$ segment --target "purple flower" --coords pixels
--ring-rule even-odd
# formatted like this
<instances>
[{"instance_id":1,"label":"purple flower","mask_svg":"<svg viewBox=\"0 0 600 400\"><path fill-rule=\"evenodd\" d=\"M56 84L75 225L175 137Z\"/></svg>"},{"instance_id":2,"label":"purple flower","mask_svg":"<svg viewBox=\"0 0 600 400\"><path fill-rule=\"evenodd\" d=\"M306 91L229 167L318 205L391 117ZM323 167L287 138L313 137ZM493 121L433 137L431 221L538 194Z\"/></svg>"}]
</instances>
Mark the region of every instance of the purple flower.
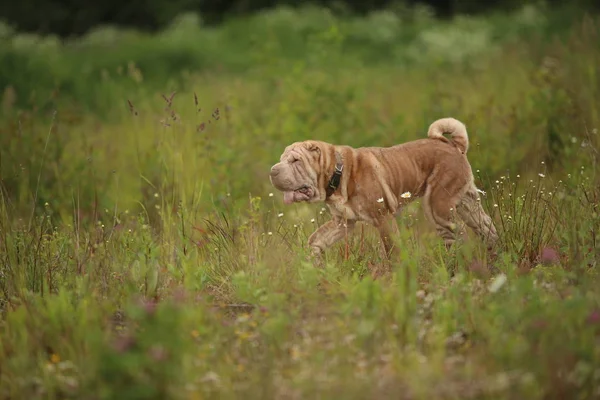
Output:
<instances>
[{"instance_id":1,"label":"purple flower","mask_svg":"<svg viewBox=\"0 0 600 400\"><path fill-rule=\"evenodd\" d=\"M558 251L551 247L546 247L542 249L540 257L542 264L547 265L557 264L560 263L560 257Z\"/></svg>"},{"instance_id":2,"label":"purple flower","mask_svg":"<svg viewBox=\"0 0 600 400\"><path fill-rule=\"evenodd\" d=\"M596 324L600 323L600 309L596 309L592 311L587 318L588 325L589 324Z\"/></svg>"}]
</instances>

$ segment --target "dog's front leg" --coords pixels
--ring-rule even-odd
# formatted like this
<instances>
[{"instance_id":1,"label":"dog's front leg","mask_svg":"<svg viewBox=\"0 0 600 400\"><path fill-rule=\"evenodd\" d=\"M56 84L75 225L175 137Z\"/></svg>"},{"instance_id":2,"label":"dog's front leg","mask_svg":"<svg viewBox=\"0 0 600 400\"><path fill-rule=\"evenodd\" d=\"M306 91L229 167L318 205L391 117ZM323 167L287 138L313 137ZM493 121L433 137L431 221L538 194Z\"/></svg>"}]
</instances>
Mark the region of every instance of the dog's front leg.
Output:
<instances>
[{"instance_id":1,"label":"dog's front leg","mask_svg":"<svg viewBox=\"0 0 600 400\"><path fill-rule=\"evenodd\" d=\"M354 220L333 219L319 227L308 239L308 243L312 256L319 265L322 265L322 253L338 241L350 234L354 228L355 224Z\"/></svg>"}]
</instances>

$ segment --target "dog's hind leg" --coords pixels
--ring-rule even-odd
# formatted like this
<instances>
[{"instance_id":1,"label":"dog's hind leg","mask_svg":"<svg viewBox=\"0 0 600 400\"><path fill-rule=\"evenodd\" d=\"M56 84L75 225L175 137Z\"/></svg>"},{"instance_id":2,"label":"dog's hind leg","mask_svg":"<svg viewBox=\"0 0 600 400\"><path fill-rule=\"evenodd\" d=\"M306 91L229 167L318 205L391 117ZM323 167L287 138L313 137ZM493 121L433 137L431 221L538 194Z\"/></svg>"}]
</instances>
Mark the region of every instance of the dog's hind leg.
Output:
<instances>
[{"instance_id":1,"label":"dog's hind leg","mask_svg":"<svg viewBox=\"0 0 600 400\"><path fill-rule=\"evenodd\" d=\"M460 217L483 241L487 243L488 249L491 249L498 240L498 234L491 218L485 211L482 206L479 196L475 187L471 185L462 197L457 205L457 212Z\"/></svg>"},{"instance_id":2,"label":"dog's hind leg","mask_svg":"<svg viewBox=\"0 0 600 400\"><path fill-rule=\"evenodd\" d=\"M435 227L437 233L442 238L447 249L449 249L456 240L456 225L452 220L452 210L455 206L458 197L456 193L448 193L445 188L438 186L428 186L423 197L422 205L425 215L428 219Z\"/></svg>"}]
</instances>

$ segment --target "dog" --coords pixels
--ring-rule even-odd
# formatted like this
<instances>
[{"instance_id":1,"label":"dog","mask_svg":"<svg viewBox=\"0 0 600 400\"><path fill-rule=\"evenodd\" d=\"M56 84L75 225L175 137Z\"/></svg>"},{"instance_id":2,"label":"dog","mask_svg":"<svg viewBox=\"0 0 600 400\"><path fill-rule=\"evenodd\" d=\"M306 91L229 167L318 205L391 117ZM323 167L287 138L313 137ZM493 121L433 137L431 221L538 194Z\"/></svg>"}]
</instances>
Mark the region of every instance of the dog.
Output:
<instances>
[{"instance_id":1,"label":"dog","mask_svg":"<svg viewBox=\"0 0 600 400\"><path fill-rule=\"evenodd\" d=\"M422 206L427 219L434 225L446 248L450 248L456 239L457 229L452 217L455 214L492 248L498 239L498 234L490 216L483 209L470 164L466 156L469 145L467 130L463 123L453 118L440 118L429 126L427 137L389 147L369 147L355 148L345 145L335 145L315 139L292 143L285 148L278 162L270 168L270 181L277 190L283 193L284 204L325 202L333 218L318 228L307 240L312 256L320 258L325 250L352 232L357 222L365 222L377 227L386 257L391 256L393 248L393 234L398 232L396 217L403 206L417 198L422 199Z\"/></svg>"}]
</instances>

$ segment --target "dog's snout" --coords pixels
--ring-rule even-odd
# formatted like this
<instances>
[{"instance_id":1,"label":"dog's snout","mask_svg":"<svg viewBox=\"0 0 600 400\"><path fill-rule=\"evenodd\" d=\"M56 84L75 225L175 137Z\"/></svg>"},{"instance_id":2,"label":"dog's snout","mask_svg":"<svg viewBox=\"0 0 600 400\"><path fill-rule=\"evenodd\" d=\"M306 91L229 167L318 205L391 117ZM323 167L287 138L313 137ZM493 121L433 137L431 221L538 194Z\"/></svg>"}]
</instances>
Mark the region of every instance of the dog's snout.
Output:
<instances>
[{"instance_id":1,"label":"dog's snout","mask_svg":"<svg viewBox=\"0 0 600 400\"><path fill-rule=\"evenodd\" d=\"M280 169L279 169L277 164L271 167L270 173L271 177L275 177L280 174Z\"/></svg>"}]
</instances>

